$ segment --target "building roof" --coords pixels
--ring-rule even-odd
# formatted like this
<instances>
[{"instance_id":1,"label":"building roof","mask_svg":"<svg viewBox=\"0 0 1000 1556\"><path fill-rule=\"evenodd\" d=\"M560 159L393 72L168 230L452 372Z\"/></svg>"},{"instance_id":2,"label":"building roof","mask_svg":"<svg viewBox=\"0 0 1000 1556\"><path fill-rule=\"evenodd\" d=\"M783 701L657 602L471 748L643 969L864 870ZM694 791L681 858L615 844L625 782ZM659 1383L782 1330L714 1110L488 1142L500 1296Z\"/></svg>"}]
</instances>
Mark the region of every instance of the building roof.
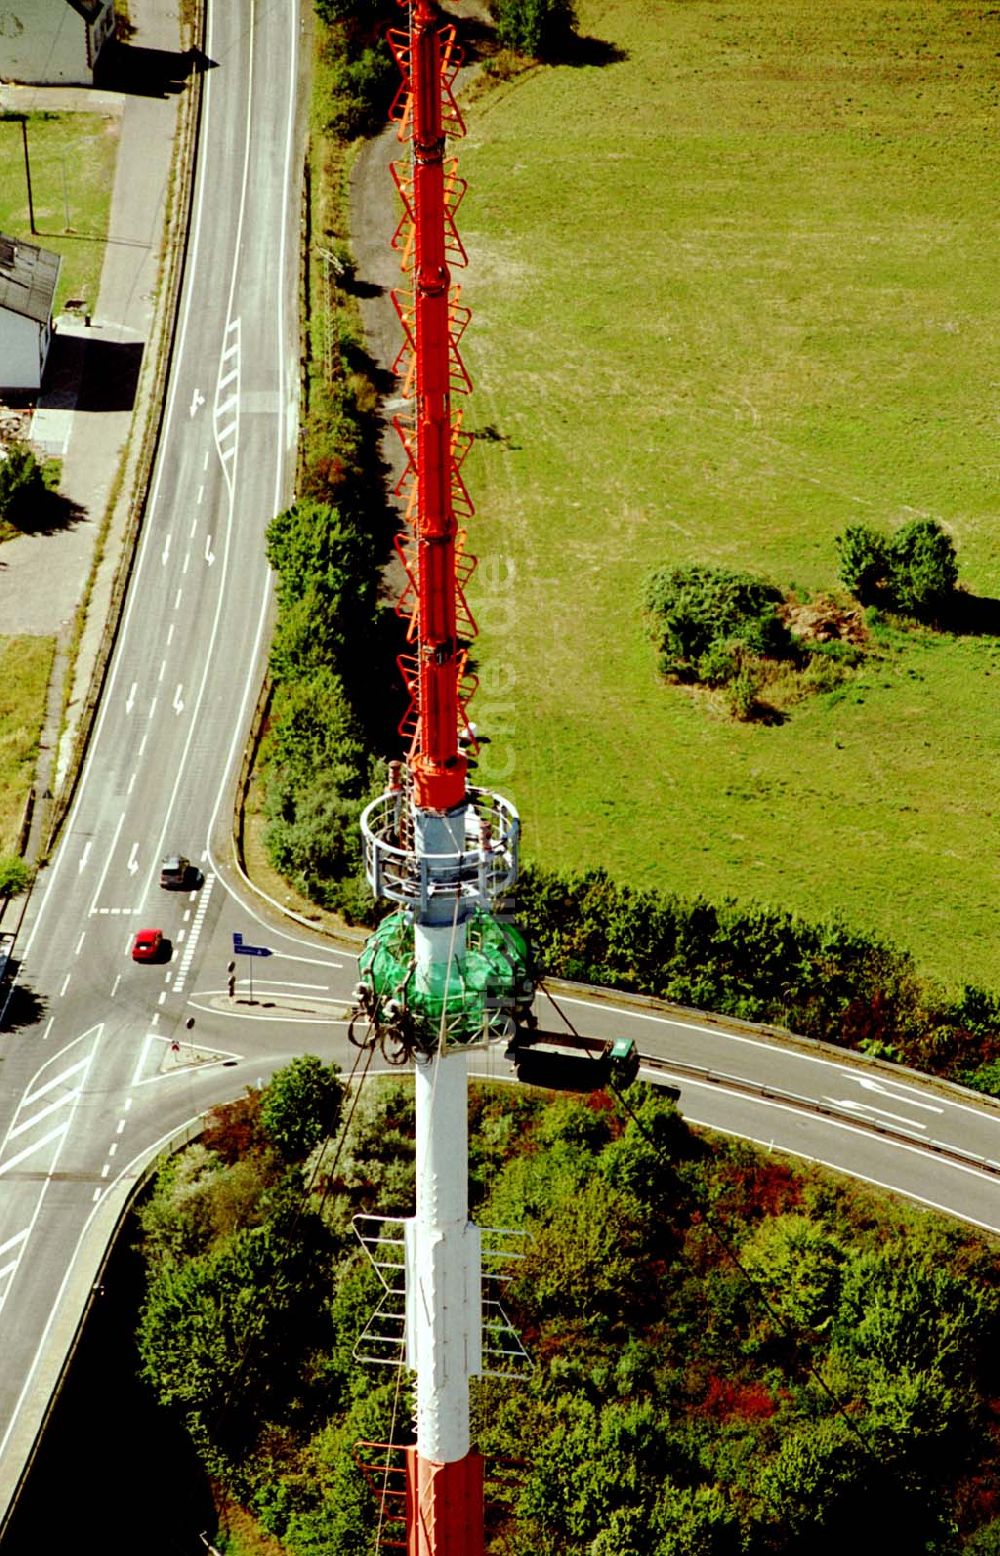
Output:
<instances>
[{"instance_id":1,"label":"building roof","mask_svg":"<svg viewBox=\"0 0 1000 1556\"><path fill-rule=\"evenodd\" d=\"M0 235L0 308L29 318L41 324L48 324L51 316L54 295L61 263L60 256L35 245Z\"/></svg>"},{"instance_id":2,"label":"building roof","mask_svg":"<svg viewBox=\"0 0 1000 1556\"><path fill-rule=\"evenodd\" d=\"M94 23L104 8L107 0L68 0L69 4L90 24Z\"/></svg>"}]
</instances>

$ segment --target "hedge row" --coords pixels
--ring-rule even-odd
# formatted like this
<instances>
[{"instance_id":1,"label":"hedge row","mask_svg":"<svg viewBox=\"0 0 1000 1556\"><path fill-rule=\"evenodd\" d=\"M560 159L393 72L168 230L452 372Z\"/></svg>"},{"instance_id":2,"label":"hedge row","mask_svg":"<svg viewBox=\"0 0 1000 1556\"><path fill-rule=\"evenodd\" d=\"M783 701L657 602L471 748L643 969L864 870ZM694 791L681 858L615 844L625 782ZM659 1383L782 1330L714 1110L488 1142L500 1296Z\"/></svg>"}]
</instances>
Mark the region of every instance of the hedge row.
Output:
<instances>
[{"instance_id":1,"label":"hedge row","mask_svg":"<svg viewBox=\"0 0 1000 1556\"><path fill-rule=\"evenodd\" d=\"M909 953L853 928L837 916L815 924L785 910L634 890L597 869L568 879L536 865L525 870L518 889L517 918L530 938L540 970L551 975L644 994L753 1022L770 1024L875 1056L901 1061L1000 1097L1000 996L968 985L952 997L920 975Z\"/></svg>"}]
</instances>

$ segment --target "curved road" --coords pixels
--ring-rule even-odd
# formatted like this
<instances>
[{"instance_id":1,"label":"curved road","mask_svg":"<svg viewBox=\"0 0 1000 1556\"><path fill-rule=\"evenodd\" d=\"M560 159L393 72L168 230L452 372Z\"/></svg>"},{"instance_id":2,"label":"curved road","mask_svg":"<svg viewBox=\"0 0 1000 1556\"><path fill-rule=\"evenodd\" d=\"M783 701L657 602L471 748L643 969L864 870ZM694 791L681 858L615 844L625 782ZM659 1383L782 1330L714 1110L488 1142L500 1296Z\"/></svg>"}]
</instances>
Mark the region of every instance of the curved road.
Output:
<instances>
[{"instance_id":1,"label":"curved road","mask_svg":"<svg viewBox=\"0 0 1000 1556\"><path fill-rule=\"evenodd\" d=\"M262 540L266 523L290 499L295 447L298 339L295 311L300 173L298 17L294 0L226 2L210 12L205 50L216 67L207 72L187 267L162 440L125 616L79 790L53 863L38 883L19 981L40 1003L38 1022L4 1037L0 1099L0 1532L119 1214L152 1154L216 1102L237 1094L303 1050L350 1065L343 1019L356 974L352 955L252 904L230 866L232 794L268 638L270 587ZM996 1232L1000 1231L1000 1108L885 1066L846 1062L800 1042L789 1045L692 1016L555 989L556 1006L538 1002L543 1025L635 1036L650 1078L672 1080L687 1118L839 1167ZM160 857L176 848L196 860L205 877L199 889L168 894L157 887ZM164 928L170 959L142 966L128 956L132 934L151 923ZM238 957L235 998L226 989L235 932L273 954ZM510 1076L500 1052L473 1054L473 1072Z\"/></svg>"}]
</instances>

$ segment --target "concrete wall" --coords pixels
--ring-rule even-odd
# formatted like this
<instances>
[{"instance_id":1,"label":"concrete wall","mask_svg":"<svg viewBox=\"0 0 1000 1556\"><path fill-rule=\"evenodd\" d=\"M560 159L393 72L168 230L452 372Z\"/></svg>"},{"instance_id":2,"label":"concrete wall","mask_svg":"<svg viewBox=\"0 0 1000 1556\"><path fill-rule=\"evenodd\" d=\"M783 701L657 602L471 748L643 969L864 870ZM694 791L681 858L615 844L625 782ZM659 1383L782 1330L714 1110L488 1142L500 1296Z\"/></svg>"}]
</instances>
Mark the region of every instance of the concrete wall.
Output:
<instances>
[{"instance_id":1,"label":"concrete wall","mask_svg":"<svg viewBox=\"0 0 1000 1556\"><path fill-rule=\"evenodd\" d=\"M49 330L31 319L0 309L0 388L34 391L39 388L48 344Z\"/></svg>"}]
</instances>

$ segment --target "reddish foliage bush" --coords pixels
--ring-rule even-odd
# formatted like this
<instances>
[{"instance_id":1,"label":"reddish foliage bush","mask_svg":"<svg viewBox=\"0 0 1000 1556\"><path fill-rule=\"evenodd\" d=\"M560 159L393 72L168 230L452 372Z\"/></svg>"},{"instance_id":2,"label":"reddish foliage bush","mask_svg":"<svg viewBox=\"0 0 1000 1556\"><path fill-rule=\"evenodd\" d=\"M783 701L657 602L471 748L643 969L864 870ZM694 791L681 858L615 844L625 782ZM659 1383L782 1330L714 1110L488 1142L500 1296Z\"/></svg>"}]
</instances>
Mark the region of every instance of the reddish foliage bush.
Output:
<instances>
[{"instance_id":1,"label":"reddish foliage bush","mask_svg":"<svg viewBox=\"0 0 1000 1556\"><path fill-rule=\"evenodd\" d=\"M244 1096L231 1103L218 1106L210 1112L201 1142L229 1165L264 1148L266 1142L260 1128L261 1092L249 1088Z\"/></svg>"},{"instance_id":2,"label":"reddish foliage bush","mask_svg":"<svg viewBox=\"0 0 1000 1556\"><path fill-rule=\"evenodd\" d=\"M798 1208L801 1204L801 1184L793 1169L784 1163L738 1160L729 1163L720 1176L722 1188L717 1207L724 1216L753 1220L759 1217L779 1215Z\"/></svg>"},{"instance_id":3,"label":"reddish foliage bush","mask_svg":"<svg viewBox=\"0 0 1000 1556\"><path fill-rule=\"evenodd\" d=\"M758 1383L742 1384L713 1375L709 1380L705 1397L699 1412L721 1420L737 1417L748 1420L755 1419L766 1419L772 1416L778 1408L777 1402L763 1385Z\"/></svg>"}]
</instances>

